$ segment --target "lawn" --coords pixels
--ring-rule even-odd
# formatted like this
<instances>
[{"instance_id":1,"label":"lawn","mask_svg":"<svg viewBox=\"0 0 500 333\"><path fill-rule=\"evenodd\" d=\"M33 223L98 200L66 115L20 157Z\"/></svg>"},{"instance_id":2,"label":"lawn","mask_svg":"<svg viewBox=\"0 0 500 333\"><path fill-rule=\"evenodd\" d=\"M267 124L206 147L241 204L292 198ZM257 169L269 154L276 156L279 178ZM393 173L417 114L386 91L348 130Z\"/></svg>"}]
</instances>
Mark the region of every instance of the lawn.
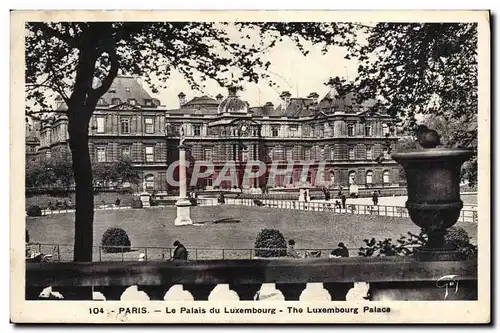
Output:
<instances>
[{"instance_id":1,"label":"lawn","mask_svg":"<svg viewBox=\"0 0 500 333\"><path fill-rule=\"evenodd\" d=\"M224 205L211 207L191 207L192 220L200 225L174 226L176 207L140 209L131 209L116 211L96 211L94 226L94 245L98 246L105 230L110 227L121 227L128 233L133 247L171 247L174 240L180 240L190 251L192 257L195 248L200 248L197 252L199 259L221 256L221 251L216 249L251 249L257 234L262 228L275 228L281 231L286 239L295 239L297 249L333 249L342 240L354 255L357 248L363 244L363 239L374 237L380 239L388 237L395 239L407 231L418 232L418 227L408 218L396 218L379 216L338 214L319 212ZM27 226L32 242L65 244L70 245L59 249L62 260L71 260L74 228L74 215L70 213L32 218L27 218ZM464 227L476 243L477 227L470 223L456 223ZM224 257L229 258L249 256L249 250L232 251L227 250ZM161 259L162 252L168 256L168 250L148 250L148 259ZM135 260L143 249L125 254L124 258ZM101 252L102 260L112 259L119 260L122 254L106 255ZM94 260L99 260L99 252L97 247L94 251ZM54 247L45 247L42 252L52 252Z\"/></svg>"}]
</instances>

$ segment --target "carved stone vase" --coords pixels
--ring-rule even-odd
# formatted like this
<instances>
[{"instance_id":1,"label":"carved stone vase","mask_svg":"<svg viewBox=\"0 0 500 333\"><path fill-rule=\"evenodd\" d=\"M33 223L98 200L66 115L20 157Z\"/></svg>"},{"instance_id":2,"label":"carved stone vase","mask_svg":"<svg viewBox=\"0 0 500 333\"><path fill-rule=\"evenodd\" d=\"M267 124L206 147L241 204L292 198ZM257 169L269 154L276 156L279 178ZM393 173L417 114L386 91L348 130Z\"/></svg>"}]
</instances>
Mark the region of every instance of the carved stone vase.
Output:
<instances>
[{"instance_id":1,"label":"carved stone vase","mask_svg":"<svg viewBox=\"0 0 500 333\"><path fill-rule=\"evenodd\" d=\"M445 243L444 237L447 229L454 225L458 220L463 204L460 198L460 179L461 165L473 155L473 150L458 148L435 148L439 142L429 148L404 151L392 154L392 158L398 162L404 169L407 180L408 199L406 205L413 222L427 233L428 239L426 245L414 250L414 255L416 259L424 261L437 261L460 260L460 253L450 245ZM425 147L430 145L420 144Z\"/></svg>"}]
</instances>

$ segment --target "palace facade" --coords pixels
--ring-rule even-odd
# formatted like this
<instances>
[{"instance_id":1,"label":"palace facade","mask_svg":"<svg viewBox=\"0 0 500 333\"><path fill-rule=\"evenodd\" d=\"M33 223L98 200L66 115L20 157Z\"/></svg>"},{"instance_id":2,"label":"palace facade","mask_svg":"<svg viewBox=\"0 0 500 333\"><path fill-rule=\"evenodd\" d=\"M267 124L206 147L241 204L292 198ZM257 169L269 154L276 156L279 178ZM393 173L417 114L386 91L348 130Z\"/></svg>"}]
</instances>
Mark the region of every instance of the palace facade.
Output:
<instances>
[{"instance_id":1,"label":"palace facade","mask_svg":"<svg viewBox=\"0 0 500 333\"><path fill-rule=\"evenodd\" d=\"M279 172L272 180L273 187L289 188L322 184L331 188L345 188L355 184L360 188L373 187L399 187L399 166L389 155L399 138L394 133L394 120L386 114L371 112L370 108L374 103L356 104L351 94L339 100L332 91L320 99L317 93L312 93L306 98L292 98L289 92L281 93L282 103L276 107L269 102L259 107L251 107L239 98L236 89L232 87L226 99L219 95L214 99L207 96L198 97L186 102L184 93L179 94L180 108L166 111L167 137L170 164L178 159L177 146L179 138L179 129L183 126L185 133L185 142L190 148L190 161L210 161L215 167L214 175L198 182L198 186L210 189L217 185L223 188L231 187L227 181L215 185L216 178L227 163L234 163L240 185L248 162L257 161L265 163L269 171L273 165ZM251 187L264 187L269 181L267 173L255 180ZM304 163L310 164L307 178L301 177Z\"/></svg>"},{"instance_id":2,"label":"palace facade","mask_svg":"<svg viewBox=\"0 0 500 333\"><path fill-rule=\"evenodd\" d=\"M321 177L323 185L332 188L347 187L354 183L361 188L372 187L399 187L399 166L388 156L398 139L394 132L394 119L383 113L374 113L370 109L374 102L356 104L352 95L338 99L332 90L322 98L316 93L310 93L307 98L292 98L289 92L282 92L280 105L276 106L269 102L262 106L252 107L238 97L237 88L229 89L227 98L219 95L214 98L204 96L187 99L184 93L179 93L179 108L168 109L160 105L160 101L150 96L134 77L117 77L110 89L100 100L90 122L89 131L89 146L92 163L107 163L115 161L121 156L129 156L141 177L141 187L149 191L167 191L167 167L178 159L178 150L180 127L184 129L190 162L203 161L213 163L215 170L214 174L201 180L196 184L198 188L211 189L216 185L222 188L231 187L225 182L214 184L217 176L227 162L234 164L241 181L247 162L258 161L265 164L269 171L272 165L282 173L272 179L273 187L297 187L320 183L316 177ZM30 139L25 144L30 156L47 157L59 153L68 154L67 120L65 116L56 116L40 124L36 138L30 131ZM269 180L267 173L252 182L251 187L265 187ZM309 171L305 180L301 175L304 162L309 164ZM67 108L62 102L56 110L63 111ZM319 170L323 168L325 174L319 175Z\"/></svg>"}]
</instances>

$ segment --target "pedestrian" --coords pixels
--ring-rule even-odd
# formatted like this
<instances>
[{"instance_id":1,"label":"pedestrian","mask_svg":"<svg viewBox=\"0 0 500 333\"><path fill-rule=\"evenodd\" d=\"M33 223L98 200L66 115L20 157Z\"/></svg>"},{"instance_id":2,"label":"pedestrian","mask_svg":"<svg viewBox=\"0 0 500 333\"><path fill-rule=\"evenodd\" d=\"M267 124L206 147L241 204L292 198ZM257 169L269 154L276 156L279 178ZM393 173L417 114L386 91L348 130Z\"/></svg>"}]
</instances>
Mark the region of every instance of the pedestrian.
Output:
<instances>
[{"instance_id":1,"label":"pedestrian","mask_svg":"<svg viewBox=\"0 0 500 333\"><path fill-rule=\"evenodd\" d=\"M374 191L372 197L373 203L374 205L378 205L378 195L377 191Z\"/></svg>"},{"instance_id":2,"label":"pedestrian","mask_svg":"<svg viewBox=\"0 0 500 333\"><path fill-rule=\"evenodd\" d=\"M342 204L342 208L345 209L346 209L346 198L345 194L342 193L341 198Z\"/></svg>"},{"instance_id":3,"label":"pedestrian","mask_svg":"<svg viewBox=\"0 0 500 333\"><path fill-rule=\"evenodd\" d=\"M50 210L54 210L54 207L51 201L49 201L48 204L47 209Z\"/></svg>"},{"instance_id":4,"label":"pedestrian","mask_svg":"<svg viewBox=\"0 0 500 333\"><path fill-rule=\"evenodd\" d=\"M223 193L221 192L219 193L218 202L219 204L223 204L225 203L225 199Z\"/></svg>"},{"instance_id":5,"label":"pedestrian","mask_svg":"<svg viewBox=\"0 0 500 333\"><path fill-rule=\"evenodd\" d=\"M117 198L115 202L115 206L120 206L121 202L121 200L117 197Z\"/></svg>"},{"instance_id":6,"label":"pedestrian","mask_svg":"<svg viewBox=\"0 0 500 333\"><path fill-rule=\"evenodd\" d=\"M300 258L300 256L297 252L294 247L295 245L295 241L292 239L290 239L288 243L287 252L287 257Z\"/></svg>"},{"instance_id":7,"label":"pedestrian","mask_svg":"<svg viewBox=\"0 0 500 333\"><path fill-rule=\"evenodd\" d=\"M188 254L187 250L186 249L183 244L181 244L177 239L173 244L173 245L175 248L173 253L172 260L187 260Z\"/></svg>"},{"instance_id":8,"label":"pedestrian","mask_svg":"<svg viewBox=\"0 0 500 333\"><path fill-rule=\"evenodd\" d=\"M349 252L347 248L342 241L338 245L339 253L341 257L349 257Z\"/></svg>"}]
</instances>

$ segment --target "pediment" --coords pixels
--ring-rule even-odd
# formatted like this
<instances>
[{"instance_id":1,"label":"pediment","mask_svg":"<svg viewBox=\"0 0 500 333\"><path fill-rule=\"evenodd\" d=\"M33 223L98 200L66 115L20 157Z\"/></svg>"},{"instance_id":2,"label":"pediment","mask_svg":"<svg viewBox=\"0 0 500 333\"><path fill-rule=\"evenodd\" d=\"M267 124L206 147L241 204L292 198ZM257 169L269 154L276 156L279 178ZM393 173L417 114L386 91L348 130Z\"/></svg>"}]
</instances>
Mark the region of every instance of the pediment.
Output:
<instances>
[{"instance_id":1,"label":"pediment","mask_svg":"<svg viewBox=\"0 0 500 333\"><path fill-rule=\"evenodd\" d=\"M127 103L123 103L112 107L110 107L110 110L122 110L129 111L136 110L140 110L140 107L136 106Z\"/></svg>"}]
</instances>

